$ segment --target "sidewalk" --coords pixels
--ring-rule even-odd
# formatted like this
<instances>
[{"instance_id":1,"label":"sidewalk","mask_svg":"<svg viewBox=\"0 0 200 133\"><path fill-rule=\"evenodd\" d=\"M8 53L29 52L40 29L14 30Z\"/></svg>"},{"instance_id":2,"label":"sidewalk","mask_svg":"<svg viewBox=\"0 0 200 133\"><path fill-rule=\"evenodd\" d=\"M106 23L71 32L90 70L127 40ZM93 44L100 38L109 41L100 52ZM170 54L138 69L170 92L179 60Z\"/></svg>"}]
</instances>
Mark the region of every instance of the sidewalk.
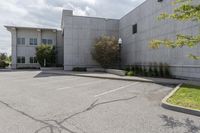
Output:
<instances>
[{"instance_id":1,"label":"sidewalk","mask_svg":"<svg viewBox=\"0 0 200 133\"><path fill-rule=\"evenodd\" d=\"M183 83L189 84L200 85L200 82L196 81L185 80L171 79L158 78L142 77L133 77L123 76L119 76L107 73L90 72L79 72L65 71L61 70L53 71L48 70L50 71L42 71L42 73L54 74L67 75L78 76L85 77L98 78L105 79L120 80L129 81L146 82L153 83L164 84L168 84L177 85Z\"/></svg>"}]
</instances>

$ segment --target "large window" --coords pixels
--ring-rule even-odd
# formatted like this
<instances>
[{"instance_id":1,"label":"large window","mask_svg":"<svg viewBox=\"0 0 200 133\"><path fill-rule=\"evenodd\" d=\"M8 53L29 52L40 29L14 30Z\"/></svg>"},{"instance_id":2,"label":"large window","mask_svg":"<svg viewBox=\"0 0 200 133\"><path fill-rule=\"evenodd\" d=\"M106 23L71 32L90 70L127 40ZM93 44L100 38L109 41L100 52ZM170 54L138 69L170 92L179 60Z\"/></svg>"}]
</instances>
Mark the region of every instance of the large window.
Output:
<instances>
[{"instance_id":1,"label":"large window","mask_svg":"<svg viewBox=\"0 0 200 133\"><path fill-rule=\"evenodd\" d=\"M136 34L137 32L137 24L136 24L132 26L132 34Z\"/></svg>"},{"instance_id":2,"label":"large window","mask_svg":"<svg viewBox=\"0 0 200 133\"><path fill-rule=\"evenodd\" d=\"M37 38L30 38L30 40L29 44L32 45L37 45Z\"/></svg>"},{"instance_id":3,"label":"large window","mask_svg":"<svg viewBox=\"0 0 200 133\"><path fill-rule=\"evenodd\" d=\"M30 64L37 63L37 58L35 57L30 57L30 63L32 63Z\"/></svg>"},{"instance_id":4,"label":"large window","mask_svg":"<svg viewBox=\"0 0 200 133\"><path fill-rule=\"evenodd\" d=\"M53 44L53 40L51 39L42 39L42 44L49 44L49 45Z\"/></svg>"},{"instance_id":5,"label":"large window","mask_svg":"<svg viewBox=\"0 0 200 133\"><path fill-rule=\"evenodd\" d=\"M17 57L17 63L25 63L25 57L21 56Z\"/></svg>"},{"instance_id":6,"label":"large window","mask_svg":"<svg viewBox=\"0 0 200 133\"><path fill-rule=\"evenodd\" d=\"M17 45L25 45L25 38L17 38Z\"/></svg>"}]
</instances>

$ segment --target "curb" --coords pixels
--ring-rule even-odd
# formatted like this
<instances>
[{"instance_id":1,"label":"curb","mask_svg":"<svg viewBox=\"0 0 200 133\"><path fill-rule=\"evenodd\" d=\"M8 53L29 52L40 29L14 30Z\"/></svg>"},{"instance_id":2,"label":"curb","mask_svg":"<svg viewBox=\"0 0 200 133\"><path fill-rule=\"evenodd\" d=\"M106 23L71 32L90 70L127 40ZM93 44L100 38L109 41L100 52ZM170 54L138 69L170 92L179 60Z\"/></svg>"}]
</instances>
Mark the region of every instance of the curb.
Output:
<instances>
[{"instance_id":1,"label":"curb","mask_svg":"<svg viewBox=\"0 0 200 133\"><path fill-rule=\"evenodd\" d=\"M162 101L162 106L163 108L179 112L192 115L199 116L200 118L200 111L198 110L189 108L176 105L168 103L167 100L168 99L179 89L182 84L179 84L174 90L170 92L170 94L165 97Z\"/></svg>"},{"instance_id":2,"label":"curb","mask_svg":"<svg viewBox=\"0 0 200 133\"><path fill-rule=\"evenodd\" d=\"M131 81L139 82L154 83L161 84L176 85L180 83L176 83L174 82L175 83L170 82L156 81L151 80L147 80L133 79L126 79L114 77L108 77L98 76L86 75L78 74L74 74L66 73L68 74L64 73L60 73L47 71L42 71L42 73L50 74L65 75L77 76L82 77L96 78L101 79L105 79L116 80Z\"/></svg>"}]
</instances>

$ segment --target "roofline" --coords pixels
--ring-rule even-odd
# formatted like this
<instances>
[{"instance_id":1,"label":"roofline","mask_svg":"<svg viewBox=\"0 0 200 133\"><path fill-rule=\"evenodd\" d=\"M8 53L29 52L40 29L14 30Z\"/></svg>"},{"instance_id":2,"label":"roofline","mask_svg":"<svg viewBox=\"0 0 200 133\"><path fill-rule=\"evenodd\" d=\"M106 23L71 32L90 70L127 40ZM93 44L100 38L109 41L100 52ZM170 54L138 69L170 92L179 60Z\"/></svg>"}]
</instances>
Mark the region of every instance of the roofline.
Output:
<instances>
[{"instance_id":1,"label":"roofline","mask_svg":"<svg viewBox=\"0 0 200 133\"><path fill-rule=\"evenodd\" d=\"M103 17L97 17L87 16L83 16L75 15L72 17L81 17L88 18L99 19L112 20L119 20L121 19L116 19Z\"/></svg>"},{"instance_id":2,"label":"roofline","mask_svg":"<svg viewBox=\"0 0 200 133\"><path fill-rule=\"evenodd\" d=\"M86 16L76 15L72 14L71 18L72 17L78 17L89 18L93 19L91 18L95 19L99 19L112 20L118 20L119 22L120 19L111 18L101 17L97 17L93 16L95 17L91 16ZM64 14L63 15L64 11L72 11L73 12L73 10L69 10L63 9L62 13L61 24L62 25L63 20L63 16Z\"/></svg>"},{"instance_id":3,"label":"roofline","mask_svg":"<svg viewBox=\"0 0 200 133\"><path fill-rule=\"evenodd\" d=\"M30 27L16 26L11 26L5 25L4 27L8 29L9 28L15 28L28 29L34 29L47 30L54 30L58 31L60 29L52 28L38 27Z\"/></svg>"},{"instance_id":4,"label":"roofline","mask_svg":"<svg viewBox=\"0 0 200 133\"><path fill-rule=\"evenodd\" d=\"M135 10L145 4L148 0L146 0L140 4L136 7L130 11L122 17L119 19L121 20L130 14Z\"/></svg>"}]
</instances>

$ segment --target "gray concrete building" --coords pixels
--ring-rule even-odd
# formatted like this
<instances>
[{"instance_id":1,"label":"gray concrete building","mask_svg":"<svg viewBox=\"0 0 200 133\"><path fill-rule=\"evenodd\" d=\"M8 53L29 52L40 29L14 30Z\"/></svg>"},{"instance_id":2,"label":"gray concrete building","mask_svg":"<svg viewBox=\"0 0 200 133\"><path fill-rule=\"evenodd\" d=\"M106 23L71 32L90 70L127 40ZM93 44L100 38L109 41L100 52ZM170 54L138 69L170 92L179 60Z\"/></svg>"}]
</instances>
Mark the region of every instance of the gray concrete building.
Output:
<instances>
[{"instance_id":1,"label":"gray concrete building","mask_svg":"<svg viewBox=\"0 0 200 133\"><path fill-rule=\"evenodd\" d=\"M64 69L67 70L72 70L73 67L98 67L98 65L92 58L91 53L91 49L94 44L96 39L104 35L110 36L114 36L118 39L119 31L119 20L111 19L99 18L91 17L73 16L73 12L71 11L65 10L64 12L63 10L62 23L62 29L64 33Z\"/></svg>"},{"instance_id":2,"label":"gray concrete building","mask_svg":"<svg viewBox=\"0 0 200 133\"><path fill-rule=\"evenodd\" d=\"M122 57L123 65L131 65L135 64L144 65L148 65L151 63L167 63L170 67L173 75L177 77L196 78L200 78L200 61L192 60L188 58L188 54L192 53L195 54L200 55L200 47L198 46L192 49L187 47L172 49L161 48L157 50L149 48L149 42L154 39L173 39L180 33L191 35L199 34L200 27L199 23L191 22L178 22L170 20L160 21L157 18L161 12L166 12L171 13L174 8L171 4L171 0L146 0L146 1L120 19L112 19L78 16L74 16L73 11L67 10L63 10L61 25L61 30L42 28L33 28L9 26L5 26L12 33L12 56L13 60L12 65L13 68L26 67L39 67L38 63L29 63L35 61L29 58L35 57L35 43L36 41L38 46L41 42L46 40L46 42L57 47L57 64L63 65L65 70L71 70L75 67L98 67L98 63L93 60L91 54L91 49L95 42L95 39L103 35L114 36L117 38L122 38L123 42L122 47ZM200 3L198 0L193 1L198 4ZM25 63L23 62L25 57Z\"/></svg>"},{"instance_id":3,"label":"gray concrete building","mask_svg":"<svg viewBox=\"0 0 200 133\"><path fill-rule=\"evenodd\" d=\"M149 44L151 40L156 39L175 39L176 35L179 34L194 35L199 34L200 28L200 24L195 22L181 22L169 20L158 21L158 16L164 12L168 13L172 13L174 6L172 6L171 0L163 0L159 3L158 0L147 0L142 4L120 19L120 29L119 27L120 35L118 35L122 38L123 42L122 56L124 65L135 64L149 65L149 63L166 63L170 66L173 76L179 77L200 78L200 61L188 58L188 55L192 53L196 55L200 55L200 47L190 48L185 47L173 49L169 49L161 47L161 48L156 50L149 48ZM137 24L137 31L135 34L132 29L135 24ZM194 4L200 4L200 0L194 0Z\"/></svg>"}]
</instances>

